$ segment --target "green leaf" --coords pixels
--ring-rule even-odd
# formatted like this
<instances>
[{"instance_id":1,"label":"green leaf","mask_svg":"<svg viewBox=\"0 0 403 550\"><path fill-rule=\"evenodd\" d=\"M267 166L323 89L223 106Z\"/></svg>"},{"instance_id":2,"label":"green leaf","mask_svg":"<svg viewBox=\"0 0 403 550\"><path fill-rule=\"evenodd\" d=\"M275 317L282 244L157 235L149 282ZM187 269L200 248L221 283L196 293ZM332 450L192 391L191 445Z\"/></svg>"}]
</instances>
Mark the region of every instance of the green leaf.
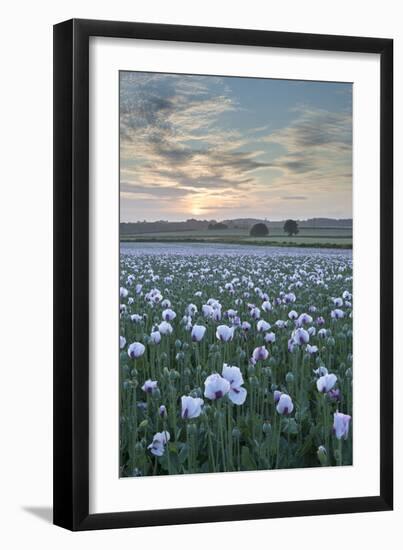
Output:
<instances>
[{"instance_id":1,"label":"green leaf","mask_svg":"<svg viewBox=\"0 0 403 550\"><path fill-rule=\"evenodd\" d=\"M298 432L298 426L294 418L290 418L288 419L284 419L284 420L282 424L282 432L288 434L297 434Z\"/></svg>"},{"instance_id":2,"label":"green leaf","mask_svg":"<svg viewBox=\"0 0 403 550\"><path fill-rule=\"evenodd\" d=\"M241 461L242 467L246 470L256 470L257 468L256 464L252 456L251 456L249 448L245 446L242 447L241 456Z\"/></svg>"},{"instance_id":3,"label":"green leaf","mask_svg":"<svg viewBox=\"0 0 403 550\"><path fill-rule=\"evenodd\" d=\"M181 449L178 455L178 459L180 464L182 464L186 461L188 454L188 448L187 444L184 444Z\"/></svg>"}]
</instances>

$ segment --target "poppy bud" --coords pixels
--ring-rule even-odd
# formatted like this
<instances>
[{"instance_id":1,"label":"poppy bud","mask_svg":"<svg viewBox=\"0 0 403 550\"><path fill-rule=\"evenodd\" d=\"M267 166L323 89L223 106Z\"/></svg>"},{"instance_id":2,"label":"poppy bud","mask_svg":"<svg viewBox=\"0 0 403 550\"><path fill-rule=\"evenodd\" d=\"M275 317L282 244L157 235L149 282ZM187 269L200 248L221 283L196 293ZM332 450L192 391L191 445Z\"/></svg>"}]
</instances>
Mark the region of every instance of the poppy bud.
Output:
<instances>
[{"instance_id":1,"label":"poppy bud","mask_svg":"<svg viewBox=\"0 0 403 550\"><path fill-rule=\"evenodd\" d=\"M270 423L268 422L264 422L263 425L262 429L263 431L266 435L270 435L272 431L272 428Z\"/></svg>"},{"instance_id":2,"label":"poppy bud","mask_svg":"<svg viewBox=\"0 0 403 550\"><path fill-rule=\"evenodd\" d=\"M294 376L292 372L288 372L286 375L285 379L287 384L292 384L294 381Z\"/></svg>"},{"instance_id":3,"label":"poppy bud","mask_svg":"<svg viewBox=\"0 0 403 550\"><path fill-rule=\"evenodd\" d=\"M317 452L317 456L321 465L324 466L328 465L327 464L327 452L325 447L321 445L320 447L319 445Z\"/></svg>"}]
</instances>

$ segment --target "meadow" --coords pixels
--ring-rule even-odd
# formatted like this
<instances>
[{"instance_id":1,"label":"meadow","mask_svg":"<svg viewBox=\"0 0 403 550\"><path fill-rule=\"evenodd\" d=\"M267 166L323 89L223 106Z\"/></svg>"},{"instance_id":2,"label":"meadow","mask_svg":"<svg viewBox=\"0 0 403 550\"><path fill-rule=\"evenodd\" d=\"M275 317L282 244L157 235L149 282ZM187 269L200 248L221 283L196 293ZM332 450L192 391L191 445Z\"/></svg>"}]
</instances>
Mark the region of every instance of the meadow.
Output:
<instances>
[{"instance_id":1,"label":"meadow","mask_svg":"<svg viewBox=\"0 0 403 550\"><path fill-rule=\"evenodd\" d=\"M271 251L257 247L200 245L171 247L167 244L151 246L133 244L121 247L120 270L120 472L121 477L351 465L352 461L352 260L350 251Z\"/></svg>"},{"instance_id":2,"label":"meadow","mask_svg":"<svg viewBox=\"0 0 403 550\"><path fill-rule=\"evenodd\" d=\"M349 228L300 228L298 235L289 236L283 232L281 228L277 228L270 230L270 234L266 237L259 238L249 236L249 229L242 229L228 228L230 229L213 230L195 230L154 232L124 235L121 239L127 242L215 242L239 244L267 245L282 246L321 247L352 248L352 230Z\"/></svg>"}]
</instances>

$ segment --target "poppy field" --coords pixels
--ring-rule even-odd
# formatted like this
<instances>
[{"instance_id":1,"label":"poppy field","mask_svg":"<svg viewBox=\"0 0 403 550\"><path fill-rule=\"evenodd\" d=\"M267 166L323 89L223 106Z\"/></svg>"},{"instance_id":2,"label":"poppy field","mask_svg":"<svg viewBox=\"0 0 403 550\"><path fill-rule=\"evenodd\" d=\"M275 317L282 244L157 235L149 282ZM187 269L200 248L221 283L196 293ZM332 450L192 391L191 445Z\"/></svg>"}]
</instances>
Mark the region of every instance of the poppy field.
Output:
<instances>
[{"instance_id":1,"label":"poppy field","mask_svg":"<svg viewBox=\"0 0 403 550\"><path fill-rule=\"evenodd\" d=\"M269 252L242 247L226 250L206 245L195 251L189 246L171 251L168 244L154 250L134 245L130 252L121 250L120 267L120 477L127 477L352 465L352 253L301 251Z\"/></svg>"}]
</instances>

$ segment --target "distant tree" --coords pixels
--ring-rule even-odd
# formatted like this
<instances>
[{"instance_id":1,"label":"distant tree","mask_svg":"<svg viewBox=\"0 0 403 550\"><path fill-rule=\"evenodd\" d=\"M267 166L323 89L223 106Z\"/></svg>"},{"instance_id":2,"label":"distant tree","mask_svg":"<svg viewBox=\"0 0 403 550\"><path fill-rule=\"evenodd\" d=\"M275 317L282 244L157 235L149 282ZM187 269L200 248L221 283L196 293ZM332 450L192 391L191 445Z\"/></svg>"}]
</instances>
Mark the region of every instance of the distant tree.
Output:
<instances>
[{"instance_id":1,"label":"distant tree","mask_svg":"<svg viewBox=\"0 0 403 550\"><path fill-rule=\"evenodd\" d=\"M217 222L219 223L211 223L208 225L208 229L219 230L221 230L228 229L228 225L225 224L221 222Z\"/></svg>"},{"instance_id":2,"label":"distant tree","mask_svg":"<svg viewBox=\"0 0 403 550\"><path fill-rule=\"evenodd\" d=\"M284 232L288 234L289 236L296 235L299 233L298 223L295 220L289 219L284 223Z\"/></svg>"},{"instance_id":3,"label":"distant tree","mask_svg":"<svg viewBox=\"0 0 403 550\"><path fill-rule=\"evenodd\" d=\"M257 237L264 237L268 236L269 232L269 230L265 223L255 223L250 230L250 236Z\"/></svg>"}]
</instances>

